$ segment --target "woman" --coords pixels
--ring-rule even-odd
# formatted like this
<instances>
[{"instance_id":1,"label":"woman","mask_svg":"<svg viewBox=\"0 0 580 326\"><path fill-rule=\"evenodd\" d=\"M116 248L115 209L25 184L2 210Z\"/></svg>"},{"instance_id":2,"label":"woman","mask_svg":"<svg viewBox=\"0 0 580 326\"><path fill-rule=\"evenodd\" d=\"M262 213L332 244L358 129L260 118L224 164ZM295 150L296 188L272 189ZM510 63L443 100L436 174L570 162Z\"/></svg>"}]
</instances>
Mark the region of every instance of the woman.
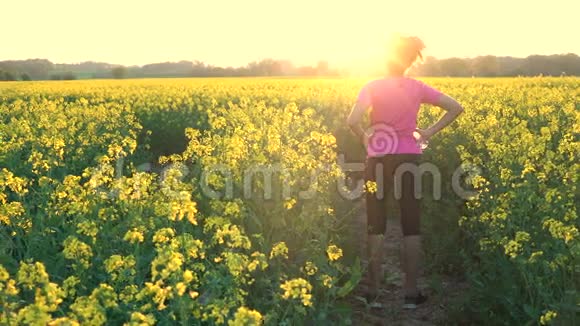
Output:
<instances>
[{"instance_id":1,"label":"woman","mask_svg":"<svg viewBox=\"0 0 580 326\"><path fill-rule=\"evenodd\" d=\"M395 173L398 167L404 167L408 172L410 166L416 166L422 151L422 145L457 118L463 110L460 104L452 98L417 80L405 76L408 69L422 56L421 52L424 48L423 42L417 37L399 37L390 45L386 77L370 82L361 90L347 122L351 129L361 140L367 149L365 178L368 183L376 182L379 191L368 191L366 196L369 260L369 275L371 283L369 294L370 298L376 298L382 277L381 263L384 234L386 226L386 211L384 194L393 185L400 188L394 191L400 206L403 237L403 269L405 274L404 291L405 295L403 308L413 309L428 299L417 289L418 265L421 244L419 200L415 194L415 181L412 173L403 173L402 182L396 183L401 170ZM435 124L426 129L418 129L416 124L419 108L425 102L442 108L447 112ZM371 132L365 132L360 123L363 116L370 109Z\"/></svg>"}]
</instances>

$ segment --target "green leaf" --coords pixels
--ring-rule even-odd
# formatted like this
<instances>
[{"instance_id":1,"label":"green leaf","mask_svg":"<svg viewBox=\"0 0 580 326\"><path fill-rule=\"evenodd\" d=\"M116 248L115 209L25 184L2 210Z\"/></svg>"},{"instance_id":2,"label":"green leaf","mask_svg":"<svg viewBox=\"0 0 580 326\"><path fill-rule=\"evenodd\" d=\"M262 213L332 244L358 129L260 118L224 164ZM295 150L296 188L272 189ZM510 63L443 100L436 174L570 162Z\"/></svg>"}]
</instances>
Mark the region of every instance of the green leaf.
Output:
<instances>
[{"instance_id":1,"label":"green leaf","mask_svg":"<svg viewBox=\"0 0 580 326\"><path fill-rule=\"evenodd\" d=\"M538 313L535 311L533 307L527 304L524 304L523 308L524 308L525 313L530 317L535 319L536 318L537 318Z\"/></svg>"},{"instance_id":2,"label":"green leaf","mask_svg":"<svg viewBox=\"0 0 580 326\"><path fill-rule=\"evenodd\" d=\"M337 295L339 297L344 297L354 290L354 289L358 284L362 278L362 271L360 263L360 259L357 257L351 269L351 276L349 280L338 290Z\"/></svg>"}]
</instances>

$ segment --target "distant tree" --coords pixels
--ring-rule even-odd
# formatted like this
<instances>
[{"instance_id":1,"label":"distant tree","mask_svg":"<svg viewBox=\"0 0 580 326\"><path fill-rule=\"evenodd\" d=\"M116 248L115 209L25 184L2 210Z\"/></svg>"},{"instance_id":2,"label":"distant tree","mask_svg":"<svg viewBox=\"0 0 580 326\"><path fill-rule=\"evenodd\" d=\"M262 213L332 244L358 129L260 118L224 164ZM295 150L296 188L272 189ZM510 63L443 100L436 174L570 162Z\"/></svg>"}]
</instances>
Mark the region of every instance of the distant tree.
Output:
<instances>
[{"instance_id":1,"label":"distant tree","mask_svg":"<svg viewBox=\"0 0 580 326\"><path fill-rule=\"evenodd\" d=\"M61 73L53 73L50 77L51 80L76 80L77 78L74 73L70 72L65 72Z\"/></svg>"},{"instance_id":2,"label":"distant tree","mask_svg":"<svg viewBox=\"0 0 580 326\"><path fill-rule=\"evenodd\" d=\"M21 74L21 80L24 81L30 81L32 80L30 76L31 75L26 74L28 73L25 73Z\"/></svg>"},{"instance_id":3,"label":"distant tree","mask_svg":"<svg viewBox=\"0 0 580 326\"><path fill-rule=\"evenodd\" d=\"M126 78L128 73L127 68L123 66L119 66L112 69L112 74L113 78L118 79L122 79Z\"/></svg>"},{"instance_id":4,"label":"distant tree","mask_svg":"<svg viewBox=\"0 0 580 326\"><path fill-rule=\"evenodd\" d=\"M250 76L272 76L281 74L281 65L273 59L265 59L258 62L251 62L247 67Z\"/></svg>"},{"instance_id":5,"label":"distant tree","mask_svg":"<svg viewBox=\"0 0 580 326\"><path fill-rule=\"evenodd\" d=\"M507 57L496 57L498 70L497 75L500 76L522 76L526 74L523 67L524 61L525 60L521 58Z\"/></svg>"},{"instance_id":6,"label":"distant tree","mask_svg":"<svg viewBox=\"0 0 580 326\"><path fill-rule=\"evenodd\" d=\"M527 57L524 64L526 75L533 76L541 75L548 76L559 76L563 73L571 74L578 69L574 67L580 65L580 60L577 60L575 64L573 62L572 66L568 66L569 63L565 62L570 59L574 60L574 57L562 56L558 55L552 56L533 55ZM572 71L565 71L569 69Z\"/></svg>"},{"instance_id":7,"label":"distant tree","mask_svg":"<svg viewBox=\"0 0 580 326\"><path fill-rule=\"evenodd\" d=\"M12 73L8 71L4 71L3 74L3 78L1 78L2 80L7 81L15 81L17 80L13 73Z\"/></svg>"},{"instance_id":8,"label":"distant tree","mask_svg":"<svg viewBox=\"0 0 580 326\"><path fill-rule=\"evenodd\" d=\"M273 60L268 68L268 75L271 76L280 76L284 75L282 62L275 60Z\"/></svg>"},{"instance_id":9,"label":"distant tree","mask_svg":"<svg viewBox=\"0 0 580 326\"><path fill-rule=\"evenodd\" d=\"M62 74L62 80L73 80L77 79L74 73L69 71L70 72L66 72Z\"/></svg>"},{"instance_id":10,"label":"distant tree","mask_svg":"<svg viewBox=\"0 0 580 326\"><path fill-rule=\"evenodd\" d=\"M481 56L474 58L471 62L471 71L473 76L491 77L496 76L500 74L498 61L497 57L488 55L489 56Z\"/></svg>"},{"instance_id":11,"label":"distant tree","mask_svg":"<svg viewBox=\"0 0 580 326\"><path fill-rule=\"evenodd\" d=\"M48 76L50 71L54 68L54 64L48 60L42 59L34 59L32 60L27 60L23 63L22 68L19 69L20 72L27 73L33 79L46 79Z\"/></svg>"},{"instance_id":12,"label":"distant tree","mask_svg":"<svg viewBox=\"0 0 580 326\"><path fill-rule=\"evenodd\" d=\"M49 77L49 72L53 69L54 65L50 61L42 59L34 59L30 60L20 60L4 61L0 61L0 69L12 72L15 76L19 77L21 74L26 73L33 79L45 79Z\"/></svg>"},{"instance_id":13,"label":"distant tree","mask_svg":"<svg viewBox=\"0 0 580 326\"><path fill-rule=\"evenodd\" d=\"M191 76L196 77L203 77L208 75L209 71L208 67L202 62L200 61L196 61L192 63Z\"/></svg>"},{"instance_id":14,"label":"distant tree","mask_svg":"<svg viewBox=\"0 0 580 326\"><path fill-rule=\"evenodd\" d=\"M563 55L559 56L558 61L560 68L560 70L566 74L567 75L572 75L579 76L580 74L580 58L577 54L570 53Z\"/></svg>"},{"instance_id":15,"label":"distant tree","mask_svg":"<svg viewBox=\"0 0 580 326\"><path fill-rule=\"evenodd\" d=\"M443 76L457 77L461 77L470 76L471 74L467 61L463 59L459 58L451 58L447 59L439 60L439 65L441 72Z\"/></svg>"},{"instance_id":16,"label":"distant tree","mask_svg":"<svg viewBox=\"0 0 580 326\"><path fill-rule=\"evenodd\" d=\"M421 62L413 66L409 72L410 75L415 76L442 76L440 65L440 61L434 57L428 56Z\"/></svg>"},{"instance_id":17,"label":"distant tree","mask_svg":"<svg viewBox=\"0 0 580 326\"><path fill-rule=\"evenodd\" d=\"M145 77L186 77L191 76L192 69L194 65L192 62L186 61L181 61L179 62L169 62L150 64L146 65L141 68L142 74Z\"/></svg>"}]
</instances>

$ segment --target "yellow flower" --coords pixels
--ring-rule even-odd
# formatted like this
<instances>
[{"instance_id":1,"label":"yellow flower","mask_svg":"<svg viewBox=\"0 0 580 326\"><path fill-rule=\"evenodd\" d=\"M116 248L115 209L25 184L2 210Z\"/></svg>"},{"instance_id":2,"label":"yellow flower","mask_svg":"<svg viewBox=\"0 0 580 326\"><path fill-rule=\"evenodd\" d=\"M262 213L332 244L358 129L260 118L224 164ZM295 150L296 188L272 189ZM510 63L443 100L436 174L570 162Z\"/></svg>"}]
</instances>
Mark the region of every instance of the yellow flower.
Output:
<instances>
[{"instance_id":1,"label":"yellow flower","mask_svg":"<svg viewBox=\"0 0 580 326\"><path fill-rule=\"evenodd\" d=\"M127 304L134 300L135 297L139 291L139 288L135 285L131 285L127 286L121 291L119 295L119 299L123 302Z\"/></svg>"},{"instance_id":2,"label":"yellow flower","mask_svg":"<svg viewBox=\"0 0 580 326\"><path fill-rule=\"evenodd\" d=\"M70 318L64 317L60 317L62 318L55 319L49 322L48 325L49 326L78 326L80 325L77 321L69 319Z\"/></svg>"},{"instance_id":3,"label":"yellow flower","mask_svg":"<svg viewBox=\"0 0 580 326\"><path fill-rule=\"evenodd\" d=\"M129 242L130 243L141 243L144 241L144 237L143 233L138 230L135 227L134 229L127 231L123 239L124 240Z\"/></svg>"},{"instance_id":4,"label":"yellow flower","mask_svg":"<svg viewBox=\"0 0 580 326\"><path fill-rule=\"evenodd\" d=\"M49 283L41 287L35 289L35 299L36 303L42 305L49 311L53 311L57 309L60 303L62 303L63 299L65 295L64 291L55 283Z\"/></svg>"},{"instance_id":5,"label":"yellow flower","mask_svg":"<svg viewBox=\"0 0 580 326\"><path fill-rule=\"evenodd\" d=\"M78 263L80 267L87 268L90 266L90 258L92 258L93 254L91 247L85 243L79 240L73 236L68 236L63 243L64 247L63 253L65 258L75 261L75 265Z\"/></svg>"},{"instance_id":6,"label":"yellow flower","mask_svg":"<svg viewBox=\"0 0 580 326\"><path fill-rule=\"evenodd\" d=\"M295 278L287 281L279 287L284 291L282 298L287 299L301 299L303 306L312 306L312 296L310 292L312 289L312 285L306 280L302 278Z\"/></svg>"},{"instance_id":7,"label":"yellow flower","mask_svg":"<svg viewBox=\"0 0 580 326\"><path fill-rule=\"evenodd\" d=\"M5 291L6 294L10 296L16 296L19 292L18 288L16 286L16 281L12 279L11 279L4 285L6 286L4 291Z\"/></svg>"},{"instance_id":8,"label":"yellow flower","mask_svg":"<svg viewBox=\"0 0 580 326\"><path fill-rule=\"evenodd\" d=\"M160 244L166 243L170 241L175 235L175 231L171 228L163 228L159 230L154 234L153 238L153 242L159 245Z\"/></svg>"},{"instance_id":9,"label":"yellow flower","mask_svg":"<svg viewBox=\"0 0 580 326\"><path fill-rule=\"evenodd\" d=\"M227 224L221 228L216 231L215 237L219 244L225 244L232 248L240 248L249 249L251 246L251 242L248 237L244 235L243 231L237 225L233 225ZM229 241L225 241L229 239Z\"/></svg>"},{"instance_id":10,"label":"yellow flower","mask_svg":"<svg viewBox=\"0 0 580 326\"><path fill-rule=\"evenodd\" d=\"M288 249L285 243L286 242L277 242L273 247L270 253L270 259L272 259L276 257L282 257L286 259L288 258Z\"/></svg>"},{"instance_id":11,"label":"yellow flower","mask_svg":"<svg viewBox=\"0 0 580 326\"><path fill-rule=\"evenodd\" d=\"M70 276L64 280L62 285L63 289L67 295L69 297L73 297L76 293L76 285L80 283L80 279L78 277L74 276Z\"/></svg>"},{"instance_id":12,"label":"yellow flower","mask_svg":"<svg viewBox=\"0 0 580 326\"><path fill-rule=\"evenodd\" d=\"M241 211L239 203L235 202L227 202L225 206L224 213L224 215L235 217L237 217L240 215Z\"/></svg>"},{"instance_id":13,"label":"yellow flower","mask_svg":"<svg viewBox=\"0 0 580 326\"><path fill-rule=\"evenodd\" d=\"M240 307L235 314L233 320L228 321L228 326L247 326L262 325L262 315L257 311L249 309L245 307Z\"/></svg>"},{"instance_id":14,"label":"yellow flower","mask_svg":"<svg viewBox=\"0 0 580 326\"><path fill-rule=\"evenodd\" d=\"M135 269L136 263L135 257L131 255L125 257L118 255L113 255L104 261L105 269L111 276L111 279L114 281L118 280L121 281L126 281L133 277L136 273Z\"/></svg>"},{"instance_id":15,"label":"yellow flower","mask_svg":"<svg viewBox=\"0 0 580 326\"><path fill-rule=\"evenodd\" d=\"M11 277L10 276L7 270L1 265L0 266L0 282L2 282L7 280Z\"/></svg>"},{"instance_id":16,"label":"yellow flower","mask_svg":"<svg viewBox=\"0 0 580 326\"><path fill-rule=\"evenodd\" d=\"M333 283L333 281L332 277L326 274L324 274L321 279L324 286L328 288L331 288Z\"/></svg>"},{"instance_id":17,"label":"yellow flower","mask_svg":"<svg viewBox=\"0 0 580 326\"><path fill-rule=\"evenodd\" d=\"M284 203L284 207L288 210L292 209L296 203L297 202L296 199L292 198L293 199L286 200Z\"/></svg>"},{"instance_id":18,"label":"yellow flower","mask_svg":"<svg viewBox=\"0 0 580 326\"><path fill-rule=\"evenodd\" d=\"M84 296L78 297L75 301L70 307L73 313L73 316L82 324L90 323L96 325L103 325L106 323L106 319L105 310L99 303L95 298L91 298Z\"/></svg>"},{"instance_id":19,"label":"yellow flower","mask_svg":"<svg viewBox=\"0 0 580 326\"><path fill-rule=\"evenodd\" d=\"M18 270L16 279L17 279L19 284L23 285L26 289L33 289L38 287L49 283L49 277L47 273L43 264L39 262L34 263L21 263L19 270Z\"/></svg>"},{"instance_id":20,"label":"yellow flower","mask_svg":"<svg viewBox=\"0 0 580 326\"><path fill-rule=\"evenodd\" d=\"M251 256L253 260L249 262L247 267L248 271L252 272L258 268L260 266L261 270L265 270L268 266L267 260L265 254L255 251L257 252L252 253Z\"/></svg>"},{"instance_id":21,"label":"yellow flower","mask_svg":"<svg viewBox=\"0 0 580 326\"><path fill-rule=\"evenodd\" d=\"M540 318L540 324L543 325L547 325L552 323L552 320L558 316L557 312L551 310L549 311L548 311L543 315Z\"/></svg>"},{"instance_id":22,"label":"yellow flower","mask_svg":"<svg viewBox=\"0 0 580 326\"><path fill-rule=\"evenodd\" d=\"M189 296L193 299L197 298L199 295L200 294L196 291L190 291L189 294Z\"/></svg>"},{"instance_id":23,"label":"yellow flower","mask_svg":"<svg viewBox=\"0 0 580 326\"><path fill-rule=\"evenodd\" d=\"M0 224L10 225L10 218L8 216L1 214L0 215Z\"/></svg>"},{"instance_id":24,"label":"yellow flower","mask_svg":"<svg viewBox=\"0 0 580 326\"><path fill-rule=\"evenodd\" d=\"M182 296L185 292L187 288L186 284L182 282L178 282L175 287L177 291L178 296Z\"/></svg>"},{"instance_id":25,"label":"yellow flower","mask_svg":"<svg viewBox=\"0 0 580 326\"><path fill-rule=\"evenodd\" d=\"M109 308L115 308L118 306L117 301L117 295L114 288L107 284L101 283L98 287L94 289L90 296L90 299L99 303L102 307Z\"/></svg>"},{"instance_id":26,"label":"yellow flower","mask_svg":"<svg viewBox=\"0 0 580 326\"><path fill-rule=\"evenodd\" d=\"M159 280L154 283L148 282L145 283L145 288L143 292L137 295L140 297L144 294L153 296L152 301L156 304L159 311L163 310L168 307L165 305L167 299L171 299L173 297L172 286L163 287L163 280Z\"/></svg>"},{"instance_id":27,"label":"yellow flower","mask_svg":"<svg viewBox=\"0 0 580 326\"><path fill-rule=\"evenodd\" d=\"M85 220L77 224L77 233L85 235L89 237L95 238L97 236L98 232L98 225L93 221Z\"/></svg>"},{"instance_id":28,"label":"yellow flower","mask_svg":"<svg viewBox=\"0 0 580 326\"><path fill-rule=\"evenodd\" d=\"M197 225L196 215L197 211L196 203L189 200L191 195L187 193L183 195L185 198L184 202L174 202L170 203L170 209L171 213L170 214L169 219L173 221L181 221L185 217L192 225Z\"/></svg>"},{"instance_id":29,"label":"yellow flower","mask_svg":"<svg viewBox=\"0 0 580 326\"><path fill-rule=\"evenodd\" d=\"M318 270L317 266L312 262L311 261L307 261L304 268L303 269L306 274L310 276L314 275Z\"/></svg>"},{"instance_id":30,"label":"yellow flower","mask_svg":"<svg viewBox=\"0 0 580 326\"><path fill-rule=\"evenodd\" d=\"M197 225L196 215L197 211L196 204L195 202L194 202L185 203L181 213L185 215L187 220L193 225Z\"/></svg>"},{"instance_id":31,"label":"yellow flower","mask_svg":"<svg viewBox=\"0 0 580 326\"><path fill-rule=\"evenodd\" d=\"M131 315L131 319L129 323L125 324L128 326L144 326L155 325L156 321L155 317L151 314L146 315L140 312L133 312Z\"/></svg>"},{"instance_id":32,"label":"yellow flower","mask_svg":"<svg viewBox=\"0 0 580 326\"><path fill-rule=\"evenodd\" d=\"M342 249L341 249L335 245L330 245L326 250L329 260L334 261L335 261L341 258L343 254Z\"/></svg>"},{"instance_id":33,"label":"yellow flower","mask_svg":"<svg viewBox=\"0 0 580 326\"><path fill-rule=\"evenodd\" d=\"M192 281L194 277L193 272L189 270L185 270L183 274L183 278L184 282L188 283Z\"/></svg>"},{"instance_id":34,"label":"yellow flower","mask_svg":"<svg viewBox=\"0 0 580 326\"><path fill-rule=\"evenodd\" d=\"M365 188L367 192L372 194L377 192L377 183L372 181L367 181L365 185Z\"/></svg>"},{"instance_id":35,"label":"yellow flower","mask_svg":"<svg viewBox=\"0 0 580 326\"><path fill-rule=\"evenodd\" d=\"M180 271L181 267L184 262L184 257L181 253L169 250L161 250L155 258L151 263L151 271L153 277L158 277L162 279L167 279L171 275L176 272Z\"/></svg>"}]
</instances>

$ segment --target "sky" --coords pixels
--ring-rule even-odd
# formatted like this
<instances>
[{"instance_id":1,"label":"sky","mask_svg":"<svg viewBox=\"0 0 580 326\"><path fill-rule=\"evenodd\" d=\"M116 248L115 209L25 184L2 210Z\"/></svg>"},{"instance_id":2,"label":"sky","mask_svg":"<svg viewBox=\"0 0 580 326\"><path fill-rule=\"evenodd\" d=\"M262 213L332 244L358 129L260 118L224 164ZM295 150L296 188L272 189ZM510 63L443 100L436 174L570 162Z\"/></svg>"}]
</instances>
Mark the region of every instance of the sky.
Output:
<instances>
[{"instance_id":1,"label":"sky","mask_svg":"<svg viewBox=\"0 0 580 326\"><path fill-rule=\"evenodd\" d=\"M491 55L524 57L533 54L580 53L580 43L577 36L580 26L577 16L580 11L580 0L490 0L482 1L460 0L401 0L397 1L379 0L334 1L320 0L208 0L171 0L157 1L133 0L0 0L0 29L1 33L0 60L43 58L59 63L76 63L86 61L95 61L127 65L141 65L149 63L185 60L197 60L220 66L243 66L250 62L267 58L290 60L296 64L314 64L320 60L326 60L332 65L349 65L377 60L384 55L386 41L394 32L421 37L427 47L424 54L440 58Z\"/></svg>"}]
</instances>

